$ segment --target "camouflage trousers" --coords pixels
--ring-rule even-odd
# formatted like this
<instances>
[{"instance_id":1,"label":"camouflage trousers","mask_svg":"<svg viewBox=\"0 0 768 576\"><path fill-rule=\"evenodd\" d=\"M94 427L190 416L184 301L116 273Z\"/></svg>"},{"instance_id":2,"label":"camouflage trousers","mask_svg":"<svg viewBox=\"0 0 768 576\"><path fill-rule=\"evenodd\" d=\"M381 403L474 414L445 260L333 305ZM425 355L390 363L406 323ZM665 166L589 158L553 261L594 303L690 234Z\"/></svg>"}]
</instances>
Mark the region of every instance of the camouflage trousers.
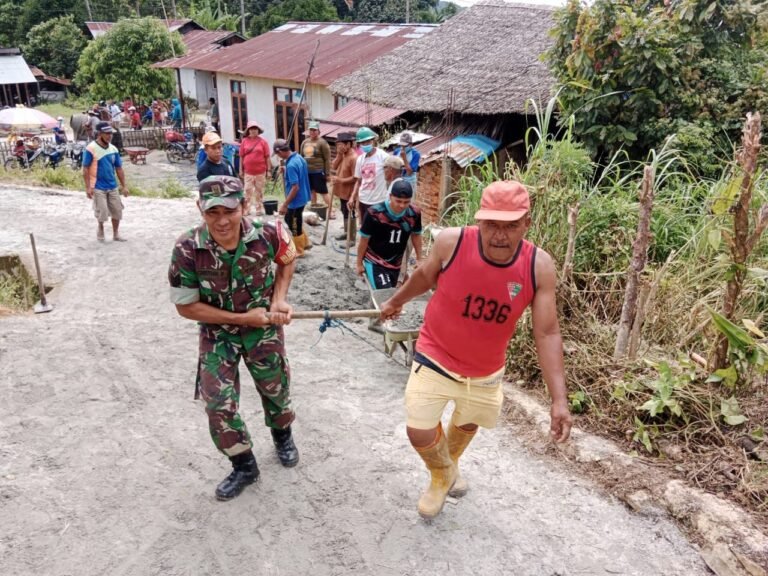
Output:
<instances>
[{"instance_id":1,"label":"camouflage trousers","mask_svg":"<svg viewBox=\"0 0 768 576\"><path fill-rule=\"evenodd\" d=\"M208 416L210 433L215 445L221 452L230 457L247 451L252 448L251 436L239 412L240 387L239 364L242 357L253 379L262 402L266 426L276 429L284 429L291 425L295 417L290 400L290 371L284 348L282 328L272 326L264 328L241 327L237 329L226 330L221 327L202 325L200 333L200 352L197 382L197 390L205 403L205 410Z\"/></svg>"}]
</instances>

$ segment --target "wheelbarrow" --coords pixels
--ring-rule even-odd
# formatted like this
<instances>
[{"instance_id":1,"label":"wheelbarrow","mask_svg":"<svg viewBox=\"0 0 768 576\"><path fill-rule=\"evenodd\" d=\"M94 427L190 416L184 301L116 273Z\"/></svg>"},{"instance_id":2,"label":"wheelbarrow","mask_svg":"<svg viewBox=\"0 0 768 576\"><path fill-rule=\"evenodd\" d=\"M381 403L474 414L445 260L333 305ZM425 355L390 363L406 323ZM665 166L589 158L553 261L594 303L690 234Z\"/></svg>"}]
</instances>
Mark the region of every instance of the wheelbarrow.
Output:
<instances>
[{"instance_id":1,"label":"wheelbarrow","mask_svg":"<svg viewBox=\"0 0 768 576\"><path fill-rule=\"evenodd\" d=\"M383 329L384 347L385 353L392 357L397 348L401 348L405 354L406 367L412 364L415 348L415 343L418 338L427 304L431 296L431 292L427 292L408 302L403 308L400 318L385 321L382 325ZM396 288L380 289L373 289L368 285L375 309L379 310L385 301L389 299L395 292Z\"/></svg>"}]
</instances>

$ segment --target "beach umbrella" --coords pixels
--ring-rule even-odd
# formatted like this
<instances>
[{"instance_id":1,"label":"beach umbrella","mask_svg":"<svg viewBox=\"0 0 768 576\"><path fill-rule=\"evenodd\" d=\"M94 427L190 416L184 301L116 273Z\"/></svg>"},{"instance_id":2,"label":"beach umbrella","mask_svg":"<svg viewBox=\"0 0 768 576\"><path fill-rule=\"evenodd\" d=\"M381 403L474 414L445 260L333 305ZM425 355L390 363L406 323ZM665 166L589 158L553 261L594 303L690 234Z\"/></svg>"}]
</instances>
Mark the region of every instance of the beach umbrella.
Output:
<instances>
[{"instance_id":1,"label":"beach umbrella","mask_svg":"<svg viewBox=\"0 0 768 576\"><path fill-rule=\"evenodd\" d=\"M45 113L33 108L21 107L14 107L0 110L0 130L18 132L51 129L58 125L58 121L52 117Z\"/></svg>"}]
</instances>

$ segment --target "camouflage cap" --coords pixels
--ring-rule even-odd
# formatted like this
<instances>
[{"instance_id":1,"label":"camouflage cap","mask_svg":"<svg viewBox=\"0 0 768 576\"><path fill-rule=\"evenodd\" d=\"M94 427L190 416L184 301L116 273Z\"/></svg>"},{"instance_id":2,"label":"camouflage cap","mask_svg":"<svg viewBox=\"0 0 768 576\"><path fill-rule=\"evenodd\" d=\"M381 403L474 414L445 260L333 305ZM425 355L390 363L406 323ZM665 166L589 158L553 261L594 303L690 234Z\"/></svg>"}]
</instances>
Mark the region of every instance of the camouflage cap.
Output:
<instances>
[{"instance_id":1,"label":"camouflage cap","mask_svg":"<svg viewBox=\"0 0 768 576\"><path fill-rule=\"evenodd\" d=\"M238 178L230 176L209 176L200 182L199 187L199 201L201 209L205 211L217 206L224 206L231 209L236 208L244 198L243 191L243 186L241 182Z\"/></svg>"}]
</instances>

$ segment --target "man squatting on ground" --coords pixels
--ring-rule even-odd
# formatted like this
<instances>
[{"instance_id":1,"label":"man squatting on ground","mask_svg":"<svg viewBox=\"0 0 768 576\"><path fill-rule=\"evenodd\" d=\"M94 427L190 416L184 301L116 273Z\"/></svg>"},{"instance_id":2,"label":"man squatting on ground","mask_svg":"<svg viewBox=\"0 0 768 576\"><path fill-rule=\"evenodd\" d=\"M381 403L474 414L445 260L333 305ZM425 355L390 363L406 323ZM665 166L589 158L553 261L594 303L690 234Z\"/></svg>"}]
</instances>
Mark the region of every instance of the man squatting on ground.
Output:
<instances>
[{"instance_id":1,"label":"man squatting on ground","mask_svg":"<svg viewBox=\"0 0 768 576\"><path fill-rule=\"evenodd\" d=\"M291 425L294 419L290 396L290 373L284 345L283 325L290 323L292 310L286 299L295 266L295 249L290 234L282 222L264 224L244 218L247 205L240 180L234 177L212 176L200 183L198 204L204 223L179 237L174 247L169 273L171 299L180 315L200 323L199 358L195 397L202 395L213 441L217 448L231 460L233 471L217 487L215 493L219 500L230 500L258 478L259 472L248 430L238 410L240 393L239 362L243 359L254 381L263 405L266 425L270 428L279 459L283 466L292 467L298 463L299 455L292 438ZM278 266L275 273L272 267L273 261Z\"/></svg>"},{"instance_id":2,"label":"man squatting on ground","mask_svg":"<svg viewBox=\"0 0 768 576\"><path fill-rule=\"evenodd\" d=\"M373 289L396 288L400 273L402 261L409 239L412 241L417 260L420 261L422 256L422 227L420 210L411 204L413 191L410 183L403 179L396 179L390 187L388 199L369 208L365 215L360 232L360 238L357 250L357 273L361 276L365 275Z\"/></svg>"},{"instance_id":3,"label":"man squatting on ground","mask_svg":"<svg viewBox=\"0 0 768 576\"><path fill-rule=\"evenodd\" d=\"M94 213L98 222L97 235L97 240L101 242L105 241L104 223L111 218L114 241L126 241L119 234L118 230L122 216L123 204L119 194L128 197L128 192L120 155L116 147L111 144L112 137L114 130L109 122L100 122L95 125L96 138L87 145L83 154L83 175L87 197L93 200Z\"/></svg>"},{"instance_id":4,"label":"man squatting on ground","mask_svg":"<svg viewBox=\"0 0 768 576\"><path fill-rule=\"evenodd\" d=\"M522 184L512 181L491 183L483 192L476 226L446 229L439 234L428 258L411 277L381 308L381 319L396 318L405 303L436 285L436 289L427 306L405 395L408 437L430 472L432 481L419 500L418 512L427 519L440 514L447 494L458 498L466 493L469 484L459 474L458 461L479 427L494 428L503 402L502 380L507 346L515 331L516 323L528 305L532 306L533 330L539 362L552 401L550 433L555 442L564 442L569 436L572 422L568 407L563 363L562 344L555 302L556 272L551 256L523 238L531 223L529 194ZM447 434L442 429L441 416L449 400L454 400L455 406Z\"/></svg>"}]
</instances>

